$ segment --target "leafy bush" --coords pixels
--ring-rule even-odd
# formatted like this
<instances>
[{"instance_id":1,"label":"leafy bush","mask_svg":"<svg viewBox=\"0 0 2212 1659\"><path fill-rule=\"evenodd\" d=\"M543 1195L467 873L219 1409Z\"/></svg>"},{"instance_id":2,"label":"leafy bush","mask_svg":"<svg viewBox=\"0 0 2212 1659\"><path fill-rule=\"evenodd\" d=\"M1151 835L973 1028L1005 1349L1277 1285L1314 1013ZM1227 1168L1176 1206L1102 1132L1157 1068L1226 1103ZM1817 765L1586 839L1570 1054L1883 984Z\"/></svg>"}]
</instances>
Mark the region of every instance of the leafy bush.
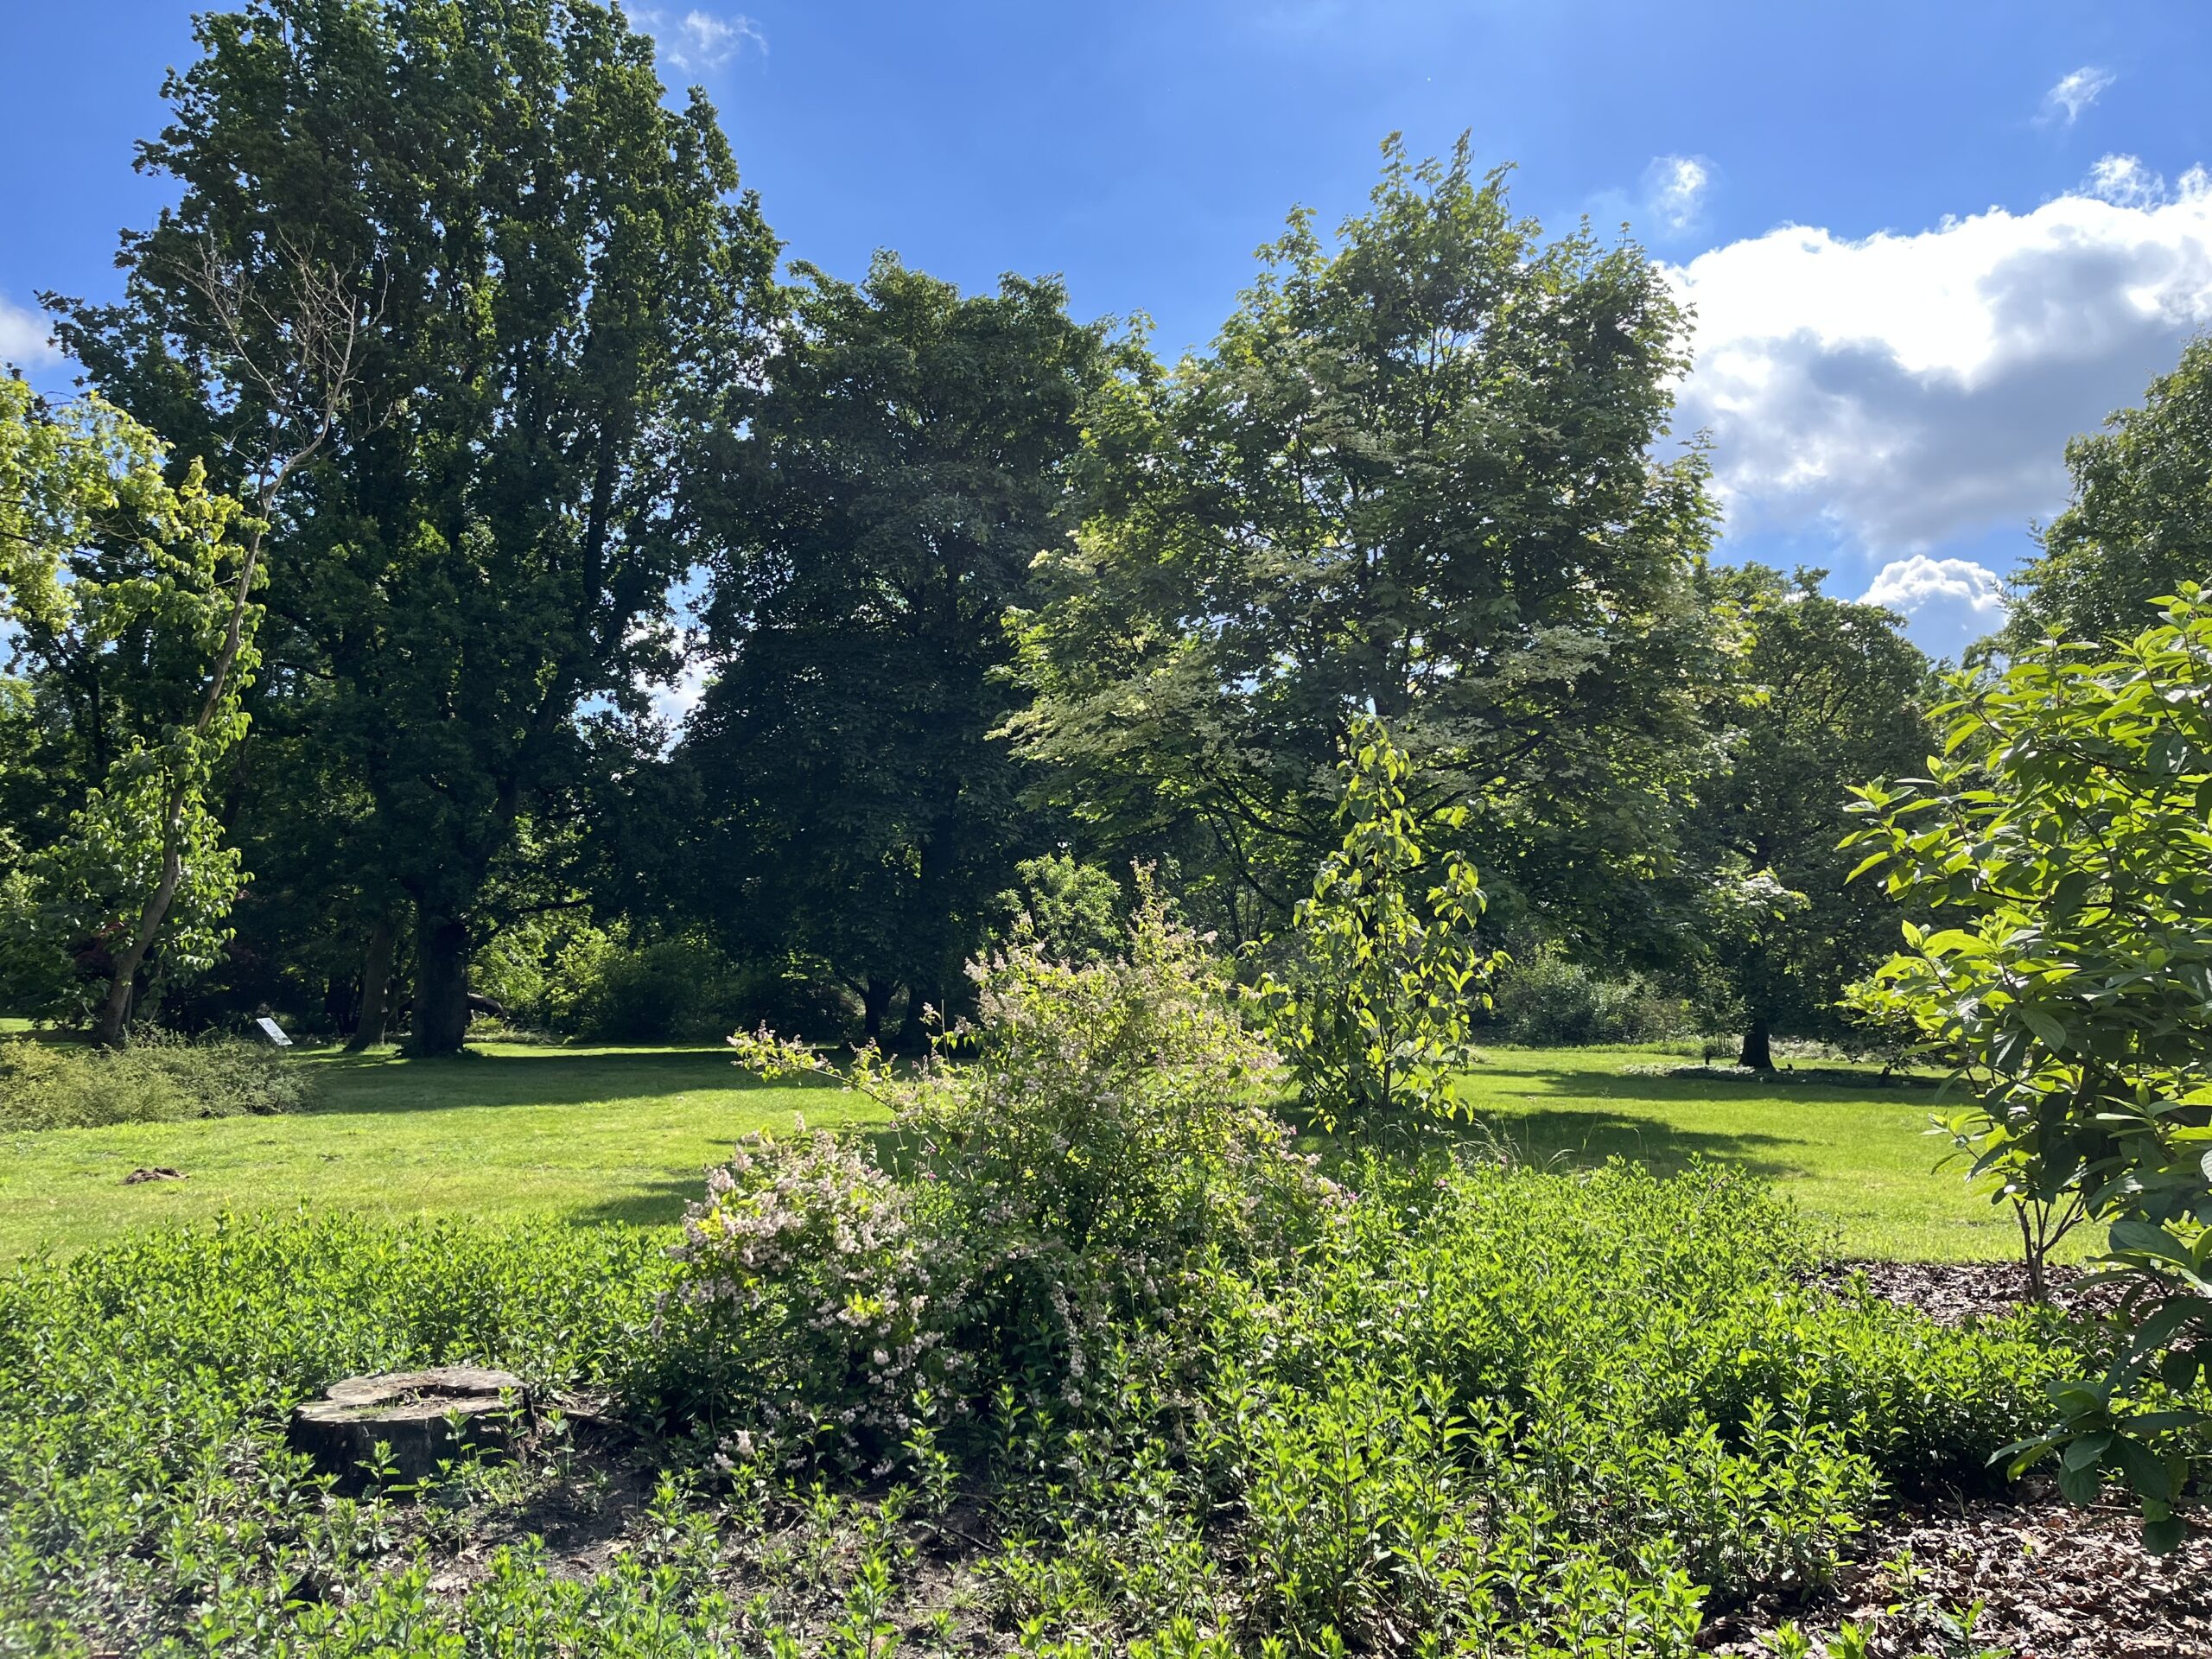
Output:
<instances>
[{"instance_id":1,"label":"leafy bush","mask_svg":"<svg viewBox=\"0 0 2212 1659\"><path fill-rule=\"evenodd\" d=\"M643 941L594 928L578 928L566 935L537 976L510 976L530 988L528 999L509 1006L515 1018L550 1032L609 1043L701 1043L716 1041L733 1028L769 1020L811 1033L835 1035L854 1024L853 1000L812 964L794 961L741 964L704 936L689 933Z\"/></svg>"},{"instance_id":2,"label":"leafy bush","mask_svg":"<svg viewBox=\"0 0 2212 1659\"><path fill-rule=\"evenodd\" d=\"M1557 945L1547 944L1503 966L1496 980L1491 1030L1503 1041L1543 1046L1651 1043L1681 1035L1691 1023L1682 1000L1664 995L1638 976L1609 982L1570 960Z\"/></svg>"},{"instance_id":3,"label":"leafy bush","mask_svg":"<svg viewBox=\"0 0 2212 1659\"><path fill-rule=\"evenodd\" d=\"M1935 712L1948 727L1933 775L1861 790L1863 872L1882 868L1891 893L1957 922L1929 931L1907 924L1905 946L1857 996L1874 1015L1913 1025L1925 1052L1949 1067L1973 1103L1944 1121L1978 1185L2015 1213L2031 1280L2040 1294L2050 1249L2078 1224L2109 1226L2108 1274L2130 1284L2120 1319L2133 1332L2107 1376L2059 1390L2060 1426L2023 1447L2020 1467L2063 1446L2062 1484L2077 1499L2094 1499L2107 1476L2126 1482L2142 1499L2148 1541L2171 1549L2187 1531L2177 1510L2212 1459L2212 874L2205 820L2212 800L2212 733L2206 728L2204 686L2212 675L2212 602L2193 585L2166 607L2163 624L2102 653L2057 644L2024 652L2001 677L1954 677L1959 698Z\"/></svg>"},{"instance_id":4,"label":"leafy bush","mask_svg":"<svg viewBox=\"0 0 2212 1659\"><path fill-rule=\"evenodd\" d=\"M1280 971L1262 976L1255 996L1270 1033L1286 1056L1306 1108L1325 1124L1344 1114L1454 1112L1453 1081L1472 1061L1471 1019L1489 1004L1488 981L1502 957L1478 950L1473 932L1485 904L1473 868L1454 852L1434 853L1427 842L1465 825L1465 808L1420 815L1409 804L1412 764L1378 720L1356 724L1338 770L1344 792L1337 815L1342 844L1324 860L1309 896L1298 901L1288 940L1268 943L1288 955Z\"/></svg>"},{"instance_id":5,"label":"leafy bush","mask_svg":"<svg viewBox=\"0 0 2212 1659\"><path fill-rule=\"evenodd\" d=\"M0 1129L38 1129L278 1113L296 1109L310 1094L311 1082L306 1071L262 1043L221 1036L190 1041L166 1033L140 1032L128 1049L111 1051L24 1039L0 1042Z\"/></svg>"},{"instance_id":6,"label":"leafy bush","mask_svg":"<svg viewBox=\"0 0 2212 1659\"><path fill-rule=\"evenodd\" d=\"M893 1109L907 1180L897 1185L854 1150L820 1135L788 1148L749 1141L687 1220L683 1280L667 1323L678 1344L660 1369L657 1404L685 1403L701 1421L718 1421L728 1408L699 1400L699 1384L727 1374L721 1356L779 1354L778 1387L728 1396L753 1412L747 1426L789 1452L787 1400L815 1389L806 1402L848 1452L875 1456L918 1380L973 1395L985 1379L1011 1376L1078 1401L1100 1345L1170 1324L1205 1272L1285 1251L1337 1191L1287 1147L1287 1132L1259 1102L1277 1063L1241 1021L1228 976L1142 874L1122 956L1084 965L1053 959L1026 928L1003 954L974 967L981 1023L945 1033L958 1065L937 1053L910 1067L866 1047L856 1056L848 1083ZM771 1077L828 1071L813 1051L763 1033L731 1039L742 1064Z\"/></svg>"},{"instance_id":7,"label":"leafy bush","mask_svg":"<svg viewBox=\"0 0 2212 1659\"><path fill-rule=\"evenodd\" d=\"M1021 861L1015 868L1016 886L1001 893L996 900L1001 920L990 943L1001 949L1019 937L1032 938L1046 957L1054 961L1088 965L1112 956L1126 935L1126 905L1120 886L1109 872L1063 853ZM1026 918L1027 934L1020 933Z\"/></svg>"}]
</instances>

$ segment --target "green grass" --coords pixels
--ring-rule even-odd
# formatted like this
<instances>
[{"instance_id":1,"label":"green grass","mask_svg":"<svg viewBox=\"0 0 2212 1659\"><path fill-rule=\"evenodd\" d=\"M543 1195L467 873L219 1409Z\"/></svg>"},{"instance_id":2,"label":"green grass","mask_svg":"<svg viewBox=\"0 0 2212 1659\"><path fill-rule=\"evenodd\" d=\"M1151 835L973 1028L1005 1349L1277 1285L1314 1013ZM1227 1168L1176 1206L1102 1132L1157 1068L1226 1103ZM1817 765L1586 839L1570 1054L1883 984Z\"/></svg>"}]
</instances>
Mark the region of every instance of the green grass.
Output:
<instances>
[{"instance_id":1,"label":"green grass","mask_svg":"<svg viewBox=\"0 0 2212 1659\"><path fill-rule=\"evenodd\" d=\"M766 1088L744 1081L721 1049L550 1048L493 1043L479 1056L441 1062L309 1052L320 1086L314 1107L296 1116L12 1134L0 1142L0 1260L51 1245L65 1252L151 1224L305 1205L385 1214L550 1214L575 1221L670 1222L699 1191L702 1171L751 1128L788 1128L796 1112L823 1126L876 1120L869 1103L831 1089ZM1592 1163L1617 1154L1669 1172L1700 1154L1739 1164L1771 1178L1851 1255L1939 1260L2007 1257L2015 1248L2009 1217L1968 1192L1955 1171L1934 1172L1941 1145L1923 1134L1933 1096L1923 1092L1675 1080L1624 1074L1624 1066L1672 1058L1654 1050L1496 1050L1472 1078L1474 1104L1525 1156ZM188 1179L123 1185L131 1169L161 1165L183 1170Z\"/></svg>"},{"instance_id":2,"label":"green grass","mask_svg":"<svg viewBox=\"0 0 2212 1659\"><path fill-rule=\"evenodd\" d=\"M1957 1166L1935 1169L1948 1144L1925 1133L1939 1097L1930 1089L1852 1089L1807 1084L1681 1079L1624 1074L1629 1065L1686 1063L1652 1050L1496 1050L1474 1076L1471 1095L1478 1112L1524 1157L1585 1163L1619 1155L1669 1173L1700 1155L1732 1162L1772 1179L1851 1257L1937 1261L2012 1258L2018 1248L2011 1213L1971 1192ZM2076 1257L2093 1243L2084 1230L2068 1241Z\"/></svg>"},{"instance_id":3,"label":"green grass","mask_svg":"<svg viewBox=\"0 0 2212 1659\"><path fill-rule=\"evenodd\" d=\"M749 1129L789 1129L798 1111L811 1124L832 1126L873 1116L867 1103L831 1088L765 1088L745 1081L722 1049L553 1048L492 1043L478 1055L437 1062L315 1052L300 1058L319 1074L314 1105L296 1115L22 1133L0 1137L0 1259L16 1258L48 1243L67 1251L152 1224L299 1205L385 1214L550 1214L579 1221L672 1221L700 1191L702 1172ZM124 1185L133 1168L167 1166L188 1179Z\"/></svg>"}]
</instances>

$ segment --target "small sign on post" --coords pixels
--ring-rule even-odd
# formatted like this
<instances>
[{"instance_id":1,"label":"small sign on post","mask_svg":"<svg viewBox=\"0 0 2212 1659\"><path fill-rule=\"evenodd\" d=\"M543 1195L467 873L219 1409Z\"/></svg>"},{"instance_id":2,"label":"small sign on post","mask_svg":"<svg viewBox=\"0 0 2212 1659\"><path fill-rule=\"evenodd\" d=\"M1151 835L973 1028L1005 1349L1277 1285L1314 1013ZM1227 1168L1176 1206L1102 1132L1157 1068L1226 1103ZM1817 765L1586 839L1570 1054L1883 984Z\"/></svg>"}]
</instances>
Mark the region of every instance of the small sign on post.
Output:
<instances>
[{"instance_id":1,"label":"small sign on post","mask_svg":"<svg viewBox=\"0 0 2212 1659\"><path fill-rule=\"evenodd\" d=\"M274 1046L281 1048L293 1046L291 1040L271 1016L258 1016L254 1022Z\"/></svg>"}]
</instances>

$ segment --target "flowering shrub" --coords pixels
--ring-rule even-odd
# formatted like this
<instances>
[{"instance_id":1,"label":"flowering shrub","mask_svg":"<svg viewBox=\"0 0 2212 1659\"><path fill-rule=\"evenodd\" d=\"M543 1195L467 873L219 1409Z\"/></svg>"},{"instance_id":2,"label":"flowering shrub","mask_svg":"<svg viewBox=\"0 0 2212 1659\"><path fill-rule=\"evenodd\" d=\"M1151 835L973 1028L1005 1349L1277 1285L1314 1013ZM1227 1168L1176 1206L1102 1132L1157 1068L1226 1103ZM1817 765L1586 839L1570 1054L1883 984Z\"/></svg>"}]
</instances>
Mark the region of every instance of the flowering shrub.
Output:
<instances>
[{"instance_id":1,"label":"flowering shrub","mask_svg":"<svg viewBox=\"0 0 2212 1659\"><path fill-rule=\"evenodd\" d=\"M847 1450L877 1453L910 1427L904 1405L929 1377L944 1378L943 1313L957 1300L957 1275L930 1272L931 1235L918 1227L907 1192L871 1162L860 1145L804 1128L789 1142L747 1135L728 1163L709 1172L705 1198L689 1206L674 1256L681 1266L652 1329L661 1364L658 1398L710 1432L741 1421L729 1444L740 1454L779 1450L796 1456L823 1438ZM950 1301L940 1306L932 1280L952 1282Z\"/></svg>"},{"instance_id":2,"label":"flowering shrub","mask_svg":"<svg viewBox=\"0 0 2212 1659\"><path fill-rule=\"evenodd\" d=\"M951 1382L957 1400L1003 1376L1079 1405L1103 1343L1166 1332L1173 1313L1213 1268L1278 1253L1308 1232L1337 1190L1287 1146L1287 1132L1263 1106L1275 1058L1241 1021L1225 970L1140 873L1138 903L1122 956L1082 966L1052 960L1027 928L1001 955L973 965L980 1019L957 1027L918 1065L895 1064L871 1046L856 1054L846 1081L894 1110L911 1177L902 1188L855 1147L819 1136L791 1150L741 1149L688 1222L683 1301L715 1353L734 1357L779 1343L774 1398L793 1398L786 1382L805 1376L841 1399L836 1428L901 1428L908 1390ZM731 1039L742 1065L770 1077L830 1070L820 1055L765 1032Z\"/></svg>"}]
</instances>

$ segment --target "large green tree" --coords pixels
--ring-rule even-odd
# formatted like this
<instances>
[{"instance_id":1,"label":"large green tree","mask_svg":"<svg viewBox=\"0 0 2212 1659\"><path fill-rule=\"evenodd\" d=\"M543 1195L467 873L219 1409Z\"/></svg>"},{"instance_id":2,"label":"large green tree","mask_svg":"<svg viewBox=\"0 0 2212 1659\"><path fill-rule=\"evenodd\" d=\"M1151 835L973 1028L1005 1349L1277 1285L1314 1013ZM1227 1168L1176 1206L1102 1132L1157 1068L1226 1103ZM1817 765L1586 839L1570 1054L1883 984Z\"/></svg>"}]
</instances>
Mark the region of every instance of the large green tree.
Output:
<instances>
[{"instance_id":1,"label":"large green tree","mask_svg":"<svg viewBox=\"0 0 2212 1659\"><path fill-rule=\"evenodd\" d=\"M1713 640L1697 582L1713 517L1700 453L1659 461L1688 324L1659 273L1637 247L1574 232L1551 242L1510 209L1503 173L1477 175L1464 140L1449 162L1414 165L1394 140L1370 207L1325 239L1301 210L1208 353L1116 385L1092 423L1081 480L1088 513L1078 537L1051 550L1020 652L1037 702L1013 723L1024 753L1052 766L1052 796L1125 843L1166 836L1214 850L1185 874L1282 915L1336 838L1334 757L1356 719L1382 717L1412 759L1415 810L1456 799L1472 807L1468 833L1488 880L1600 921L1625 909L1605 902L1663 861L1681 783L1706 741L1698 721Z\"/></svg>"},{"instance_id":2,"label":"large green tree","mask_svg":"<svg viewBox=\"0 0 2212 1659\"><path fill-rule=\"evenodd\" d=\"M640 677L673 671L669 588L705 552L700 517L683 485L702 435L740 418L762 345L754 312L776 253L703 98L666 107L650 39L589 0L259 0L194 24L203 56L167 84L173 119L140 162L181 186L179 204L122 245L127 297L112 308L60 302L60 337L109 396L181 444L213 455L251 454L267 428L270 364L297 325L299 264L325 268L367 321L357 398L279 518L270 556L268 694L297 702L300 727L339 756L369 804L372 823L346 844L370 868L335 873L373 910L403 896L416 931L415 1042L428 1052L455 1049L465 1033L467 957L484 929L483 887L524 814L591 761L577 715L589 703L641 714Z\"/></svg>"},{"instance_id":3,"label":"large green tree","mask_svg":"<svg viewBox=\"0 0 2212 1659\"><path fill-rule=\"evenodd\" d=\"M1887 958L1897 944L1900 911L1872 884L1847 881L1856 855L1842 850L1853 787L1918 772L1936 742L1927 715L1931 665L1891 611L1822 594L1820 571L1800 571L1792 578L1756 565L1716 574L1715 588L1741 612L1752 638L1732 695L1718 706L1731 738L1726 766L1706 784L1687 839L1702 875L1701 903L1677 963L1709 1016L1740 1021L1742 1065L1770 1067L1772 1035L1848 1038L1852 1027L1838 1004L1847 987Z\"/></svg>"},{"instance_id":4,"label":"large green tree","mask_svg":"<svg viewBox=\"0 0 2212 1659\"><path fill-rule=\"evenodd\" d=\"M21 379L0 377L0 629L29 677L11 685L0 731L0 797L22 815L0 829L0 994L19 1011L54 1016L91 1015L99 1041L122 1044L145 969L177 977L207 967L226 936L226 921L245 874L213 808L219 769L246 728L240 689L257 665L255 588L263 529L232 498L210 489L196 461L169 483L160 442L139 423L96 398L46 410Z\"/></svg>"},{"instance_id":5,"label":"large green tree","mask_svg":"<svg viewBox=\"0 0 2212 1659\"><path fill-rule=\"evenodd\" d=\"M1005 278L995 293L969 296L885 257L855 285L804 265L761 400L728 459L727 550L717 561L709 613L709 646L724 663L692 721L680 758L697 776L704 803L698 899L736 944L762 954L801 950L829 962L861 991L872 1033L904 985L912 1039L923 1009L957 992L958 964L981 937L1020 857L1041 849L1034 821L1021 809L1020 765L992 730L1018 705L1001 617L1027 594L1032 563L1069 530L1065 470L1085 409L1117 358L1105 327L1073 322L1057 281Z\"/></svg>"},{"instance_id":6,"label":"large green tree","mask_svg":"<svg viewBox=\"0 0 2212 1659\"><path fill-rule=\"evenodd\" d=\"M2133 638L2153 616L2155 601L2176 594L2182 583L2212 579L2212 340L2198 340L2190 346L2175 370L2152 382L2143 405L2111 416L2103 430L2075 438L2065 454L2073 484L2070 503L2042 532L2042 554L2016 575L2013 614L2003 639L2016 654L2050 637L2086 642Z\"/></svg>"}]
</instances>

